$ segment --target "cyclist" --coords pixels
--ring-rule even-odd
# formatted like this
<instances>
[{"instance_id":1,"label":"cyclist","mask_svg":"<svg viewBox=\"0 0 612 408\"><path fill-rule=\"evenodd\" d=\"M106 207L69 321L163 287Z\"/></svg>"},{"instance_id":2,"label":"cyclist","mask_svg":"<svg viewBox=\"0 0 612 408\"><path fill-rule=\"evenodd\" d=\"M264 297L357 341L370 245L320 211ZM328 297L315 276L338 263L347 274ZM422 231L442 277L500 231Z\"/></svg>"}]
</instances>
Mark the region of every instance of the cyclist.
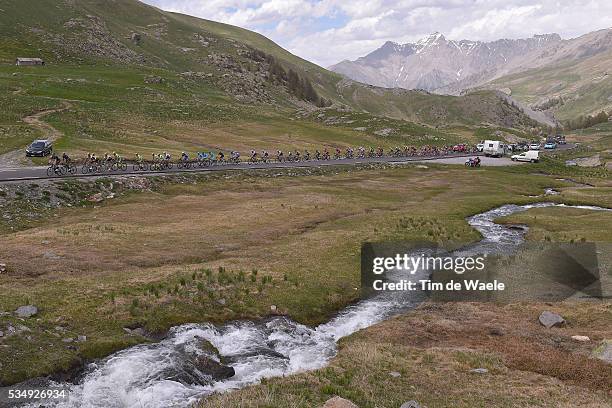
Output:
<instances>
[{"instance_id":1,"label":"cyclist","mask_svg":"<svg viewBox=\"0 0 612 408\"><path fill-rule=\"evenodd\" d=\"M320 160L321 158L321 154L318 149L315 152L315 156L314 154L315 160Z\"/></svg>"},{"instance_id":2,"label":"cyclist","mask_svg":"<svg viewBox=\"0 0 612 408\"><path fill-rule=\"evenodd\" d=\"M49 165L54 166L54 167L59 165L61 162L60 158L57 155L53 154L52 155L49 160Z\"/></svg>"},{"instance_id":3,"label":"cyclist","mask_svg":"<svg viewBox=\"0 0 612 408\"><path fill-rule=\"evenodd\" d=\"M337 160L341 158L341 149L337 147L335 150L335 154L334 158Z\"/></svg>"},{"instance_id":4,"label":"cyclist","mask_svg":"<svg viewBox=\"0 0 612 408\"><path fill-rule=\"evenodd\" d=\"M304 156L304 160L307 161L311 160L310 159L310 152L307 150L305 150Z\"/></svg>"},{"instance_id":5,"label":"cyclist","mask_svg":"<svg viewBox=\"0 0 612 408\"><path fill-rule=\"evenodd\" d=\"M210 157L208 153L206 152L198 152L198 161L205 163L208 162L208 161Z\"/></svg>"},{"instance_id":6,"label":"cyclist","mask_svg":"<svg viewBox=\"0 0 612 408\"><path fill-rule=\"evenodd\" d=\"M187 153L186 152L182 152L181 155L181 161L185 162L189 161L189 157Z\"/></svg>"},{"instance_id":7,"label":"cyclist","mask_svg":"<svg viewBox=\"0 0 612 408\"><path fill-rule=\"evenodd\" d=\"M62 155L62 159L63 163L65 166L69 166L71 162L71 160L69 156L64 152Z\"/></svg>"},{"instance_id":8,"label":"cyclist","mask_svg":"<svg viewBox=\"0 0 612 408\"><path fill-rule=\"evenodd\" d=\"M268 152L264 150L263 152L262 150L263 162L266 163L267 163L269 158L269 156Z\"/></svg>"},{"instance_id":9,"label":"cyclist","mask_svg":"<svg viewBox=\"0 0 612 408\"><path fill-rule=\"evenodd\" d=\"M280 150L278 150L277 153L277 161L279 162L283 162L284 160L283 152Z\"/></svg>"},{"instance_id":10,"label":"cyclist","mask_svg":"<svg viewBox=\"0 0 612 408\"><path fill-rule=\"evenodd\" d=\"M218 162L220 163L224 163L225 159L225 157L224 153L220 151L217 156L218 156Z\"/></svg>"},{"instance_id":11,"label":"cyclist","mask_svg":"<svg viewBox=\"0 0 612 408\"><path fill-rule=\"evenodd\" d=\"M52 155L49 159L48 163L52 168L55 173L59 173L59 167L61 163L61 160L57 155L53 154Z\"/></svg>"},{"instance_id":12,"label":"cyclist","mask_svg":"<svg viewBox=\"0 0 612 408\"><path fill-rule=\"evenodd\" d=\"M255 150L251 150L250 162L253 163L257 162L257 152Z\"/></svg>"}]
</instances>

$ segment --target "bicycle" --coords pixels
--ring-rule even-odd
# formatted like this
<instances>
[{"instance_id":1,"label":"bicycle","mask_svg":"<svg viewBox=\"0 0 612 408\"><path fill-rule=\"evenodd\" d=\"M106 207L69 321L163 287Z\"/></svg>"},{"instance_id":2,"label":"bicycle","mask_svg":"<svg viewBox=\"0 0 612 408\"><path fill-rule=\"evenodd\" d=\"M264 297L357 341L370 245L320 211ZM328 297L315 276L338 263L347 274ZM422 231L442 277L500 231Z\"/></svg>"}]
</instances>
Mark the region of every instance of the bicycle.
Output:
<instances>
[{"instance_id":1,"label":"bicycle","mask_svg":"<svg viewBox=\"0 0 612 408\"><path fill-rule=\"evenodd\" d=\"M189 161L185 160L182 160L177 163L177 169L190 169L192 165L193 164Z\"/></svg>"},{"instance_id":2,"label":"bicycle","mask_svg":"<svg viewBox=\"0 0 612 408\"><path fill-rule=\"evenodd\" d=\"M59 165L50 165L47 169L47 175L48 177L57 176L63 176L65 175L67 171L66 167Z\"/></svg>"},{"instance_id":3,"label":"bicycle","mask_svg":"<svg viewBox=\"0 0 612 408\"><path fill-rule=\"evenodd\" d=\"M137 172L138 171L147 171L149 167L148 163L143 161L141 162L134 163L132 167L133 171Z\"/></svg>"},{"instance_id":4,"label":"bicycle","mask_svg":"<svg viewBox=\"0 0 612 408\"><path fill-rule=\"evenodd\" d=\"M99 164L96 162L87 162L82 166L81 170L82 174L95 173L99 172Z\"/></svg>"},{"instance_id":5,"label":"bicycle","mask_svg":"<svg viewBox=\"0 0 612 408\"><path fill-rule=\"evenodd\" d=\"M78 171L76 165L72 164L63 164L62 166L65 170L65 172L70 174L71 175L75 175Z\"/></svg>"}]
</instances>

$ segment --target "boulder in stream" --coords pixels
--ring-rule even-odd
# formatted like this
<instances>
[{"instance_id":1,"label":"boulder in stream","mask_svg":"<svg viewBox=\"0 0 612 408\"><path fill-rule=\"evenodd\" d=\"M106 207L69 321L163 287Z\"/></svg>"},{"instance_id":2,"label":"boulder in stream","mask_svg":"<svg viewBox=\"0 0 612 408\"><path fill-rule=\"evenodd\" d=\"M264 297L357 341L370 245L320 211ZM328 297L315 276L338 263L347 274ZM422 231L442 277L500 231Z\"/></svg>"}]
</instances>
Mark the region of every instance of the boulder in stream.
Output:
<instances>
[{"instance_id":1,"label":"boulder in stream","mask_svg":"<svg viewBox=\"0 0 612 408\"><path fill-rule=\"evenodd\" d=\"M203 373L211 376L213 380L218 381L224 380L232 377L235 375L235 371L233 367L227 366L219 362L214 360L213 358L202 355L195 358L194 363L197 369Z\"/></svg>"}]
</instances>

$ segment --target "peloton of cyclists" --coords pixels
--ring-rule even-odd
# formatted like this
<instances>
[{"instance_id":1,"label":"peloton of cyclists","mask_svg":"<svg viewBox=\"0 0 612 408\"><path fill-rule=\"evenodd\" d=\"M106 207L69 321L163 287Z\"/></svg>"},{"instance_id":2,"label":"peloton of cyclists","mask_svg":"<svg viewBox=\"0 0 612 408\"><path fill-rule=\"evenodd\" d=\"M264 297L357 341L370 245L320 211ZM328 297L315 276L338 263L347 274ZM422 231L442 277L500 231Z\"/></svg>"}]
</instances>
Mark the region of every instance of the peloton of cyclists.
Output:
<instances>
[{"instance_id":1,"label":"peloton of cyclists","mask_svg":"<svg viewBox=\"0 0 612 408\"><path fill-rule=\"evenodd\" d=\"M332 151L334 160L370 157L384 157L384 155L396 157L435 156L453 153L453 146L424 145L422 146L398 146L390 148L385 152L381 146L366 147L362 146L356 147L354 152L352 147L335 147ZM326 148L318 149L311 153L309 149L287 151L286 155L282 150L277 150L275 154L271 154L262 149L259 154L256 150L251 150L248 162L251 163L276 161L280 163L285 161L294 162L316 160L330 160L330 151ZM97 166L101 166L102 170L116 169L118 164L122 164L124 160L117 152L105 153L100 160L93 152L88 154L85 160L84 173L88 167L90 171ZM202 151L194 154L194 158L200 166L225 163L225 153L221 151ZM59 157L53 153L49 160L49 165L54 167L66 166L69 170L73 164L73 160L66 152ZM158 154L151 154L152 162L163 166L171 167L171 154L166 151ZM230 163L240 163L241 159L239 151L230 151L228 154ZM134 163L144 167L145 158L139 153L134 153ZM183 151L180 155L179 162L186 162L190 161L190 155ZM477 163L477 159L473 159L473 163Z\"/></svg>"}]
</instances>

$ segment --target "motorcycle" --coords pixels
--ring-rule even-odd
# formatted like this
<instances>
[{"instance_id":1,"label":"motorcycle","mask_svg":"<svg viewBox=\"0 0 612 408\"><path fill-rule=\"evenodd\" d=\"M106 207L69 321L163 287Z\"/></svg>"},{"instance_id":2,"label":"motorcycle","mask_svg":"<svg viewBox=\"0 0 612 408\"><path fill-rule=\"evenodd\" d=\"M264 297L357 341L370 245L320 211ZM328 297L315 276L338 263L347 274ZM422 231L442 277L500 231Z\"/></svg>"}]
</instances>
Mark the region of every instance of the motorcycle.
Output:
<instances>
[{"instance_id":1,"label":"motorcycle","mask_svg":"<svg viewBox=\"0 0 612 408\"><path fill-rule=\"evenodd\" d=\"M470 158L465 162L465 166L468 167L480 167L480 160L478 159L474 159Z\"/></svg>"}]
</instances>

